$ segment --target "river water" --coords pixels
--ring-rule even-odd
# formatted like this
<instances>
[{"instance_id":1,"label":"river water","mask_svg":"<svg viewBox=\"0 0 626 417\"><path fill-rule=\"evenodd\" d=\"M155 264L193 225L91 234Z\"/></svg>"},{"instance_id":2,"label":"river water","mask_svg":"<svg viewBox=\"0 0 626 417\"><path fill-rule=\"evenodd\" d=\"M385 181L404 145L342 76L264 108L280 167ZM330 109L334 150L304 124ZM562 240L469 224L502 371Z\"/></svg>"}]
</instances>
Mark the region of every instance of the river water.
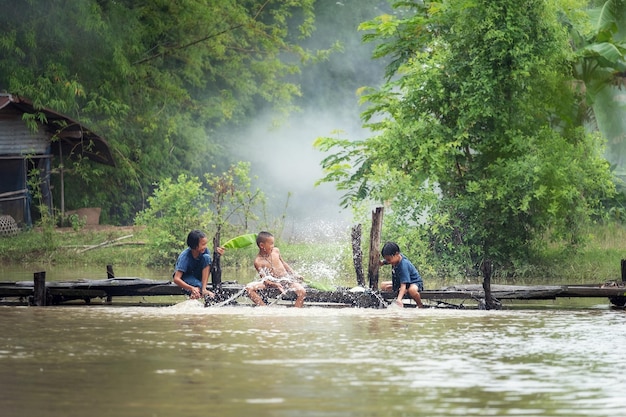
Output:
<instances>
[{"instance_id":1,"label":"river water","mask_svg":"<svg viewBox=\"0 0 626 417\"><path fill-rule=\"evenodd\" d=\"M4 417L101 417L270 416L274 417L461 416L620 416L626 408L626 312L609 308L608 302L597 300L570 307L555 304L515 307L500 311L429 309L385 310L311 307L298 309L282 306L255 308L247 306L205 308L192 299L170 306L69 305L46 307L0 306L0 415Z\"/></svg>"}]
</instances>

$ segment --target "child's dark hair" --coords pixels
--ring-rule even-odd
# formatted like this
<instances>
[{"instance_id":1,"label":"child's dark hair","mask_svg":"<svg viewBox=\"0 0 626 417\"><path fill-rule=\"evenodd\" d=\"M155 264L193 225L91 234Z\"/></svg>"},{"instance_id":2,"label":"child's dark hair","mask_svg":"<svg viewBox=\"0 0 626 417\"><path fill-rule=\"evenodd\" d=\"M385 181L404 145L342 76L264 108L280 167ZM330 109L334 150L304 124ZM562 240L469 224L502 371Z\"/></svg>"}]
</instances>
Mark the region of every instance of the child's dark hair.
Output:
<instances>
[{"instance_id":1,"label":"child's dark hair","mask_svg":"<svg viewBox=\"0 0 626 417\"><path fill-rule=\"evenodd\" d=\"M383 247L381 251L382 257L395 255L395 254L400 252L400 249L398 245L394 242L386 242Z\"/></svg>"},{"instance_id":2,"label":"child's dark hair","mask_svg":"<svg viewBox=\"0 0 626 417\"><path fill-rule=\"evenodd\" d=\"M273 237L274 236L270 233L265 231L262 231L257 234L256 242L257 246L264 242L271 237Z\"/></svg>"},{"instance_id":3,"label":"child's dark hair","mask_svg":"<svg viewBox=\"0 0 626 417\"><path fill-rule=\"evenodd\" d=\"M199 243L202 238L206 238L206 234L200 230L193 230L188 234L187 241L187 245L192 249L194 249L198 247Z\"/></svg>"}]
</instances>

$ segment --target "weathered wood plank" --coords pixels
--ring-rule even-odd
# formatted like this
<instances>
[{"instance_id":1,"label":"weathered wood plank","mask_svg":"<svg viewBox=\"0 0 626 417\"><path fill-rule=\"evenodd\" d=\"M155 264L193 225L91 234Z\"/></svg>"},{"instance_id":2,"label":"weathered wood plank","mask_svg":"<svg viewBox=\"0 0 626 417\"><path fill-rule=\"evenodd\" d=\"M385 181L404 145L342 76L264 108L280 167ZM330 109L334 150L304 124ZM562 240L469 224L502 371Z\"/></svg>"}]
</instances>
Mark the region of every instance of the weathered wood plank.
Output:
<instances>
[{"instance_id":1,"label":"weathered wood plank","mask_svg":"<svg viewBox=\"0 0 626 417\"><path fill-rule=\"evenodd\" d=\"M169 281L164 281L129 277L88 280L45 282L45 287L48 294L57 304L65 301L81 299L88 300L94 298L115 297L184 295L182 289ZM609 286L602 284L578 285L545 285L529 286L507 285L491 285L492 296L499 300L548 300L558 298L594 297L599 298L626 297L626 285L620 282ZM334 291L321 291L308 287L306 301L310 303L332 304L376 308L384 306L385 302L395 297L394 293L379 293L364 289L354 292L347 288L338 288ZM426 290L421 293L423 300L438 300L471 299L480 300L484 298L484 289L480 284L451 286L434 290ZM17 282L0 282L0 298L15 297L25 298L34 295L34 281L19 281ZM223 282L218 291L218 300L225 300L243 289L243 285L235 282ZM280 298L285 301L295 301L295 294L289 292ZM279 294L277 290L266 290L266 297L275 299Z\"/></svg>"}]
</instances>

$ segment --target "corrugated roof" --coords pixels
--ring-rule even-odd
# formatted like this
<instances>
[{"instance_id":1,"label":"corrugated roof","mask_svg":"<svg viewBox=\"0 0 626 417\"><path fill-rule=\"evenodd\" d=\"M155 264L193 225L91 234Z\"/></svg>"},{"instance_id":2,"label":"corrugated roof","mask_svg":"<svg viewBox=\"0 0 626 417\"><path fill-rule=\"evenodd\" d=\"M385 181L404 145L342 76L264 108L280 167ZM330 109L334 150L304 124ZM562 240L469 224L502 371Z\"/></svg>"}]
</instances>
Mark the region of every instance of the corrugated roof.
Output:
<instances>
[{"instance_id":1,"label":"corrugated roof","mask_svg":"<svg viewBox=\"0 0 626 417\"><path fill-rule=\"evenodd\" d=\"M42 124L50 138L55 135L58 139L51 142L52 153L58 155L62 153L64 157L73 157L82 156L96 162L112 166L116 166L109 147L105 140L78 122L68 117L49 109L35 109L31 102L23 98L9 94L0 94L0 110L6 108L11 108L23 113L29 113L33 114L39 112L43 113L46 117L46 122ZM33 139L35 140L39 134L33 133Z\"/></svg>"},{"instance_id":2,"label":"corrugated roof","mask_svg":"<svg viewBox=\"0 0 626 417\"><path fill-rule=\"evenodd\" d=\"M19 117L11 112L12 117L7 117L0 108L0 156L9 156L18 155L22 156L26 154L35 155L40 155L49 153L50 142L49 135L46 134L42 126L35 132L31 131Z\"/></svg>"}]
</instances>

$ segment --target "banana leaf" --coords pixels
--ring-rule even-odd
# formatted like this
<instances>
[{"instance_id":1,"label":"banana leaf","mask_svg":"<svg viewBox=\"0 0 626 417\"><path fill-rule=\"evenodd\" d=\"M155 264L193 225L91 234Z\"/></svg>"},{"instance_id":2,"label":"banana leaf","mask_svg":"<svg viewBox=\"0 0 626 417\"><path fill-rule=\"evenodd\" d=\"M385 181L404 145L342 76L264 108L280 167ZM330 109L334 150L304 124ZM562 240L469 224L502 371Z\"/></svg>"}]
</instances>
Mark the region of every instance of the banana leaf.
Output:
<instances>
[{"instance_id":1,"label":"banana leaf","mask_svg":"<svg viewBox=\"0 0 626 417\"><path fill-rule=\"evenodd\" d=\"M241 235L234 238L224 243L223 248L228 249L237 249L244 248L251 245L256 243L256 239L257 235L255 234L244 234L246 235Z\"/></svg>"}]
</instances>

